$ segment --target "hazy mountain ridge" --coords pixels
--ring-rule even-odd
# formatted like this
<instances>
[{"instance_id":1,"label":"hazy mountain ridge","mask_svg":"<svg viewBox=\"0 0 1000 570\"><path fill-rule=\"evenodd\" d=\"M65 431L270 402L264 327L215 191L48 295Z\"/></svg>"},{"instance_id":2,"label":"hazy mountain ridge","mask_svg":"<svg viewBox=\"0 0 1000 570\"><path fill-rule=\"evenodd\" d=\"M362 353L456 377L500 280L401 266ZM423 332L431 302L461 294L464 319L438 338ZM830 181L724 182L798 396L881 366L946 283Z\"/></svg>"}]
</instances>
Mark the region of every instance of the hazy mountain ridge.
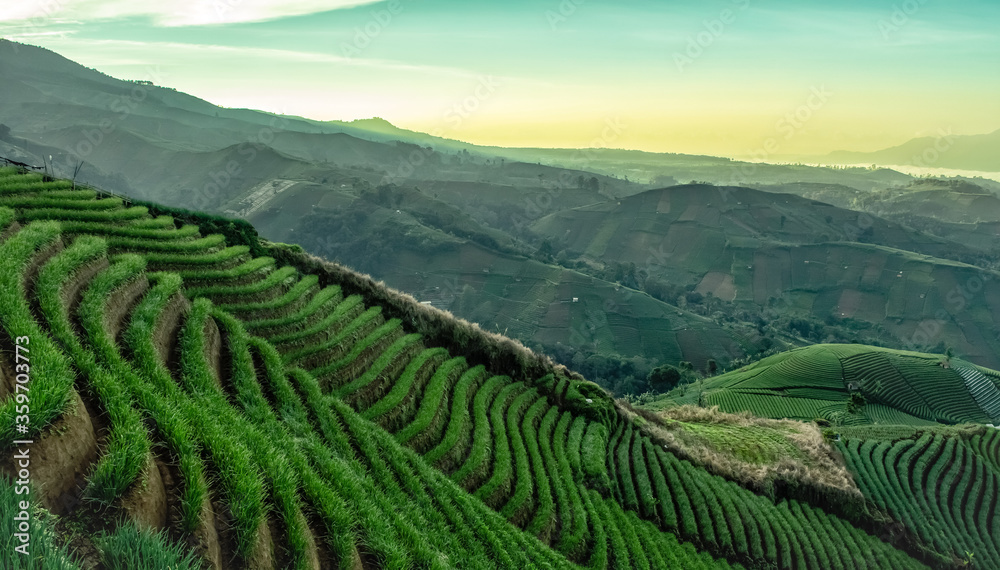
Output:
<instances>
[{"instance_id":1,"label":"hazy mountain ridge","mask_svg":"<svg viewBox=\"0 0 1000 570\"><path fill-rule=\"evenodd\" d=\"M954 135L948 130L943 130L936 135L916 138L896 146L872 152L836 151L822 158L833 163L848 164L910 165L975 171L1000 172L1000 130L978 135Z\"/></svg>"},{"instance_id":2,"label":"hazy mountain ridge","mask_svg":"<svg viewBox=\"0 0 1000 570\"><path fill-rule=\"evenodd\" d=\"M749 217L731 212L657 228L638 241L613 244L614 257L603 257L567 241L566 229L545 221L590 210L610 212L609 221L626 231L639 211L616 211L615 203L648 190L647 180L678 182L690 177L727 185L732 179L806 194L809 184L841 189L828 196L863 201L873 191L910 184L912 177L885 169L848 169L742 163L723 158L608 149L505 149L475 146L400 129L383 120L321 122L240 109L224 109L171 89L115 79L39 48L0 42L0 115L9 132L0 132L0 140L13 158L47 167L69 178L82 163L77 181L100 183L109 189L175 206L247 216L271 239L300 243L312 251L341 259L493 330L506 331L577 364L617 385L644 390L646 373L660 361L689 360L701 368L714 358L724 362L764 349L827 339L898 343L913 336L912 323L895 324L887 337L879 318L838 319L856 311L810 310L815 292L783 277L753 295L738 266L755 266L754 250L764 259L797 258L827 240L884 242L897 249L979 263L994 244L988 227L951 226L915 220L925 232L789 196L772 201ZM669 270L644 267L675 240L713 250L691 266L674 256ZM967 340L950 324L936 340L965 350ZM679 319L660 334L654 319L640 318L640 305L651 313ZM644 341L623 344L607 333L617 326ZM521 286L524 274L552 275L527 289ZM813 320L808 329L792 326L796 310ZM744 252L709 269L706 262L738 251ZM985 316L963 321L981 330ZM523 303L524 294L540 300L533 309ZM956 244L972 235L974 248ZM819 305L837 307L841 301L826 299ZM740 197L753 190L724 190Z\"/></svg>"}]
</instances>

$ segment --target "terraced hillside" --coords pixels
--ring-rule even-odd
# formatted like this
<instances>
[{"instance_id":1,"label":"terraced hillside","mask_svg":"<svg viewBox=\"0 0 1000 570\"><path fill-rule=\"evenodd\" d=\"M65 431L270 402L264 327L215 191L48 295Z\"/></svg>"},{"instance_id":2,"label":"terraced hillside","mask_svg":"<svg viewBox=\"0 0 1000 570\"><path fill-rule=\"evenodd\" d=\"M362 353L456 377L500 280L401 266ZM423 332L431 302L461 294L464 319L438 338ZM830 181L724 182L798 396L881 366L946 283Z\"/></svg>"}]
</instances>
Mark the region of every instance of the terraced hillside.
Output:
<instances>
[{"instance_id":1,"label":"terraced hillside","mask_svg":"<svg viewBox=\"0 0 1000 570\"><path fill-rule=\"evenodd\" d=\"M692 287L697 294L750 310L773 307L772 317L802 318L822 326L841 325L856 331L877 327L881 344L929 350L940 342L983 364L1000 368L1000 345L993 330L1000 293L998 274L981 264L981 255L966 245L964 237L955 242L868 214L787 194L768 193L746 188L694 184L648 191L614 202L605 202L555 212L532 223L532 230L553 240L555 250L564 249L569 258L593 264L634 264L636 279ZM799 335L820 342L826 337L798 331ZM988 252L997 247L988 241Z\"/></svg>"},{"instance_id":2,"label":"terraced hillside","mask_svg":"<svg viewBox=\"0 0 1000 570\"><path fill-rule=\"evenodd\" d=\"M212 568L558 568L913 568L958 566L950 543L927 543L889 531L893 523L871 502L833 508L821 498L760 495L669 452L596 386L508 342L449 319L349 272L240 235L236 223L217 225L226 234L202 234L200 229L56 179L0 168L0 448L4 498L15 474L14 452L30 449L31 500L60 519L42 516L34 563L15 557L19 566L160 568L171 544ZM152 540L113 540L131 527L125 521L158 531Z\"/></svg>"},{"instance_id":3,"label":"terraced hillside","mask_svg":"<svg viewBox=\"0 0 1000 570\"><path fill-rule=\"evenodd\" d=\"M701 402L728 412L749 411L761 417L809 420L824 418L836 424L891 424L914 425L958 424L967 422L1000 424L1000 372L978 366L962 360L945 356L856 345L822 344L796 349L771 356L739 369L704 381L701 387L687 386L673 391L648 406L655 409L676 404Z\"/></svg>"},{"instance_id":4,"label":"terraced hillside","mask_svg":"<svg viewBox=\"0 0 1000 570\"><path fill-rule=\"evenodd\" d=\"M983 427L943 430L896 427L892 429L856 428L845 430L838 445L864 494L940 552L949 552L977 568L1000 568L1000 525L996 521L1000 475L1000 431Z\"/></svg>"}]
</instances>

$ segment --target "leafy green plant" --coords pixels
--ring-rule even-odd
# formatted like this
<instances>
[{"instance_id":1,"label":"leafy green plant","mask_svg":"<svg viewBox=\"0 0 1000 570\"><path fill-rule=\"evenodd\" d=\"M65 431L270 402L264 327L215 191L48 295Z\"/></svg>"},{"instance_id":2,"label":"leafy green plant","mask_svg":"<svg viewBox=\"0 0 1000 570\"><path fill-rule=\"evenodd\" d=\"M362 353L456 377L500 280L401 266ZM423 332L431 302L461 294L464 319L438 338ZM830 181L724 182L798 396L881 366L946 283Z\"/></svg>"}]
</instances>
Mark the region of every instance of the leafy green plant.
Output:
<instances>
[{"instance_id":1,"label":"leafy green plant","mask_svg":"<svg viewBox=\"0 0 1000 570\"><path fill-rule=\"evenodd\" d=\"M146 528L141 528L134 523L125 523L110 533L104 533L95 539L103 563L108 570L199 570L204 567L200 559L182 544L171 543L165 535Z\"/></svg>"}]
</instances>

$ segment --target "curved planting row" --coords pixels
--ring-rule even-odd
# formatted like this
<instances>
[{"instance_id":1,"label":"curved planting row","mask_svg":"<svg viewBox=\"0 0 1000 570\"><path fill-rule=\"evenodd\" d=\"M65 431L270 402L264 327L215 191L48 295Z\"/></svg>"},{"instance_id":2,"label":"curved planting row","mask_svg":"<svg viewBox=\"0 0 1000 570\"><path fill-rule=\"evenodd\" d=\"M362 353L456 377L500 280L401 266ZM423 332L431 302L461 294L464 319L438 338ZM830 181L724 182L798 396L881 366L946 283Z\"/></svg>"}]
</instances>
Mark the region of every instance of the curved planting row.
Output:
<instances>
[{"instance_id":1,"label":"curved planting row","mask_svg":"<svg viewBox=\"0 0 1000 570\"><path fill-rule=\"evenodd\" d=\"M843 359L845 381L857 383L867 394L874 396L879 401L920 418L933 419L934 415L930 405L923 396L914 389L891 363L887 355L876 352L860 354Z\"/></svg>"},{"instance_id":2,"label":"curved planting row","mask_svg":"<svg viewBox=\"0 0 1000 570\"><path fill-rule=\"evenodd\" d=\"M996 568L1000 563L1000 525L994 521L1000 490L1000 476L995 462L985 461L981 450L989 450L989 443L980 435L972 439L941 433L928 432L903 439L844 439L838 444L862 491L876 503L905 524L925 542L940 552L957 559L965 559L971 553L977 565Z\"/></svg>"},{"instance_id":3,"label":"curved planting row","mask_svg":"<svg viewBox=\"0 0 1000 570\"><path fill-rule=\"evenodd\" d=\"M933 410L938 419L947 423L978 422L985 422L990 420L972 397L962 377L953 369L938 361L911 356L895 355L891 359L894 367L909 380L911 387L933 403Z\"/></svg>"},{"instance_id":4,"label":"curved planting row","mask_svg":"<svg viewBox=\"0 0 1000 570\"><path fill-rule=\"evenodd\" d=\"M59 422L73 393L70 366L79 370L89 409L100 410L108 417L100 455L78 470L87 473L86 496L133 519L167 531L196 548L215 567L308 568L335 566L442 566L449 560L475 561L477 567L560 567L569 564L563 557L511 525L425 464L371 425L336 398L319 394L317 381L304 371L286 370L278 352L267 342L249 336L240 321L202 298L189 306L180 295L181 278L169 273L144 273L144 259L126 255L109 264L105 239L81 236L62 248L56 223L32 223L0 244L6 259L16 260L11 299L3 315L4 330L31 334L35 362L52 372L32 386L40 426ZM121 289L138 279L148 280L148 286L129 314L120 344L108 331L104 314ZM221 374L211 365L212 347L207 331L222 330L227 361ZM455 524L467 529L458 540L450 530ZM40 300L35 315L26 298ZM58 388L59 398L46 397L48 388ZM53 438L39 427L39 440ZM35 273L24 290L25 273ZM68 381L59 383L61 365Z\"/></svg>"},{"instance_id":5,"label":"curved planting row","mask_svg":"<svg viewBox=\"0 0 1000 570\"><path fill-rule=\"evenodd\" d=\"M797 419L810 420L817 417L824 417L824 409L833 405L843 408L842 401L824 400L783 396L778 392L766 393L757 393L747 392L740 389L733 389L707 393L705 400L708 406L717 406L724 411L734 413L750 410L755 414L763 417Z\"/></svg>"},{"instance_id":6,"label":"curved planting row","mask_svg":"<svg viewBox=\"0 0 1000 570\"><path fill-rule=\"evenodd\" d=\"M918 566L914 561L880 540L810 505L792 499L777 504L732 482L711 474L659 447L623 420L610 438L607 469L612 475L612 493L621 505L645 519L656 523L662 530L674 533L717 555L752 565L769 565L780 568L856 568L864 561L859 552L870 552L878 567L897 568Z\"/></svg>"},{"instance_id":7,"label":"curved planting row","mask_svg":"<svg viewBox=\"0 0 1000 570\"><path fill-rule=\"evenodd\" d=\"M961 375L969 391L984 413L996 423L1000 423L1000 389L985 375L976 368L967 366L956 366L955 370Z\"/></svg>"},{"instance_id":8,"label":"curved planting row","mask_svg":"<svg viewBox=\"0 0 1000 570\"><path fill-rule=\"evenodd\" d=\"M982 459L992 466L995 471L1000 472L1000 429L991 429L982 434L975 435L971 441L973 449L979 454Z\"/></svg>"},{"instance_id":9,"label":"curved planting row","mask_svg":"<svg viewBox=\"0 0 1000 570\"><path fill-rule=\"evenodd\" d=\"M804 347L767 357L757 362L706 380L702 391L691 386L678 389L650 407L659 407L668 401L717 405L726 412L748 411L764 417L809 420L820 417L841 425L858 425L888 422L923 425L929 422L950 424L1000 422L1000 391L996 388L1000 373L943 355L926 354L860 345L821 344ZM855 394L863 395L867 403L875 406L868 410L856 399ZM847 406L852 399L857 406Z\"/></svg>"}]
</instances>

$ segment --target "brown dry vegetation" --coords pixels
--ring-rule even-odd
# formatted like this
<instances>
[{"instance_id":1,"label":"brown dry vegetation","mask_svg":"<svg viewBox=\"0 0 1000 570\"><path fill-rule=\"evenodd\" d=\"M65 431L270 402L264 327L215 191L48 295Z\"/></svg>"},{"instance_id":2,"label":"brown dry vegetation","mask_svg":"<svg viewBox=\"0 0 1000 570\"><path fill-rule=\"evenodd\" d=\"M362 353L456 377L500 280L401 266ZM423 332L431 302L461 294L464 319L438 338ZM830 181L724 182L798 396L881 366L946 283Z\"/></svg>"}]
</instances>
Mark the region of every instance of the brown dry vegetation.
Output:
<instances>
[{"instance_id":1,"label":"brown dry vegetation","mask_svg":"<svg viewBox=\"0 0 1000 570\"><path fill-rule=\"evenodd\" d=\"M678 456L704 467L712 473L736 482L756 492L776 498L786 497L822 503L825 507L836 505L851 519L866 515L870 509L839 452L825 440L819 427L811 423L760 418L746 412L734 414L721 412L717 407L705 408L687 405L654 412L634 408L624 400L617 400L616 404L620 414L634 422L643 433ZM749 462L739 457L731 450L720 447L704 436L684 428L684 424L722 425L746 429L746 439L751 440L764 429L771 434L780 433L800 454L783 453L776 460L768 462Z\"/></svg>"}]
</instances>

